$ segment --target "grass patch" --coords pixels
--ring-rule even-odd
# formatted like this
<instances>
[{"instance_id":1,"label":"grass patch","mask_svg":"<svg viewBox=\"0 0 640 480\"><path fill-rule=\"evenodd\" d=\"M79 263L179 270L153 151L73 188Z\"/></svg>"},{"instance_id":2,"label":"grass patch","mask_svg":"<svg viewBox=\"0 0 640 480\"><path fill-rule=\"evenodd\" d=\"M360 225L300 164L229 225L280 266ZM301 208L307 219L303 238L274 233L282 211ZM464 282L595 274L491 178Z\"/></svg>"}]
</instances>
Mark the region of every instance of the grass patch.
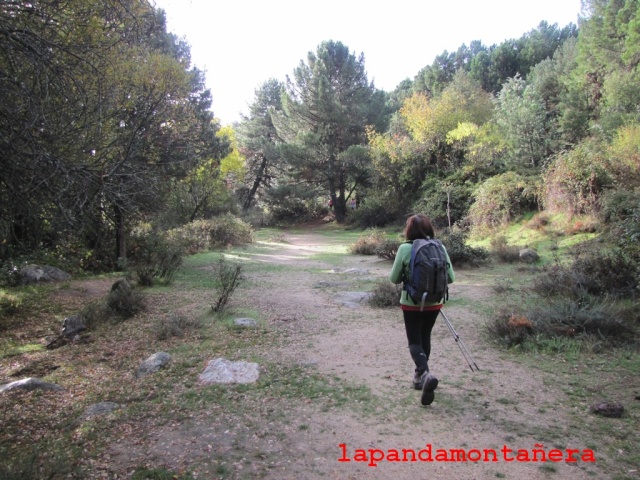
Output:
<instances>
[{"instance_id":1,"label":"grass patch","mask_svg":"<svg viewBox=\"0 0 640 480\"><path fill-rule=\"evenodd\" d=\"M13 342L15 341L3 341L0 347L0 358L6 358L21 355L27 353L37 352L46 350L44 344L24 344L18 345Z\"/></svg>"}]
</instances>

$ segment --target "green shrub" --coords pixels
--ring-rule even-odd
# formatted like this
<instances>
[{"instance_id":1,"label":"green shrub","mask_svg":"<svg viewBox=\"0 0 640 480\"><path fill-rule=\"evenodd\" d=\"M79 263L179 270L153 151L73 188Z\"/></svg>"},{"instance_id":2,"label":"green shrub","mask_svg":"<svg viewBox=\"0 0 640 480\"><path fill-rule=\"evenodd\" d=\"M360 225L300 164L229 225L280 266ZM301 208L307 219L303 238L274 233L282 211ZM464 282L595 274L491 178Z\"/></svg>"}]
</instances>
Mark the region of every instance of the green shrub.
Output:
<instances>
[{"instance_id":1,"label":"green shrub","mask_svg":"<svg viewBox=\"0 0 640 480\"><path fill-rule=\"evenodd\" d=\"M144 309L144 299L140 292L127 280L120 280L114 283L106 299L106 306L110 312L123 319L127 319L132 317Z\"/></svg>"},{"instance_id":2,"label":"green shrub","mask_svg":"<svg viewBox=\"0 0 640 480\"><path fill-rule=\"evenodd\" d=\"M420 198L412 205L412 211L417 212L427 212L434 226L448 226L456 223L462 220L467 214L472 201L472 197L473 189L471 188L472 182L467 182L463 174L455 173L445 179L441 179L436 176L428 176L422 184L421 189Z\"/></svg>"},{"instance_id":3,"label":"green shrub","mask_svg":"<svg viewBox=\"0 0 640 480\"><path fill-rule=\"evenodd\" d=\"M600 212L600 218L610 227L610 234L624 251L637 258L640 257L640 189L632 190L626 190L620 189L607 192L602 198L602 208Z\"/></svg>"},{"instance_id":4,"label":"green shrub","mask_svg":"<svg viewBox=\"0 0 640 480\"><path fill-rule=\"evenodd\" d=\"M376 229L372 229L362 234L353 245L349 246L349 252L353 254L368 255L375 255L379 247L385 240L385 233Z\"/></svg>"},{"instance_id":5,"label":"green shrub","mask_svg":"<svg viewBox=\"0 0 640 480\"><path fill-rule=\"evenodd\" d=\"M510 348L528 341L535 343L544 343L545 339L572 338L578 340L595 340L613 346L634 343L637 339L637 328L638 316L633 307L610 299L586 296L580 298L558 297L546 298L532 306L524 308L521 313L508 312L505 308L489 322L485 326L490 337Z\"/></svg>"},{"instance_id":6,"label":"green shrub","mask_svg":"<svg viewBox=\"0 0 640 480\"><path fill-rule=\"evenodd\" d=\"M611 184L611 178L608 169L608 157L601 141L589 139L578 145L573 149L559 155L544 174L544 204L546 209L562 211L572 214L586 214L597 213L600 197L606 186Z\"/></svg>"},{"instance_id":7,"label":"green shrub","mask_svg":"<svg viewBox=\"0 0 640 480\"><path fill-rule=\"evenodd\" d=\"M399 218L400 214L398 210L398 206L386 199L382 199L374 197L367 197L365 202L360 203L356 210L349 212L349 222L362 228L378 228L386 226L393 223Z\"/></svg>"},{"instance_id":8,"label":"green shrub","mask_svg":"<svg viewBox=\"0 0 640 480\"><path fill-rule=\"evenodd\" d=\"M541 273L535 277L532 285L534 291L543 296L563 296L579 300L587 294L600 297L635 298L640 294L640 266L636 260L628 257L621 251L606 253L597 250L577 255L569 265L562 265L558 260L542 269Z\"/></svg>"},{"instance_id":9,"label":"green shrub","mask_svg":"<svg viewBox=\"0 0 640 480\"><path fill-rule=\"evenodd\" d=\"M378 308L398 307L400 298L402 290L402 284L393 284L387 281L380 281L375 284L368 301L371 306Z\"/></svg>"},{"instance_id":10,"label":"green shrub","mask_svg":"<svg viewBox=\"0 0 640 480\"><path fill-rule=\"evenodd\" d=\"M225 309L232 295L241 282L242 278L242 264L234 264L230 265L221 258L214 272L216 282L218 286L217 289L217 297L211 307L214 312L220 312Z\"/></svg>"},{"instance_id":11,"label":"green shrub","mask_svg":"<svg viewBox=\"0 0 640 480\"><path fill-rule=\"evenodd\" d=\"M0 289L0 316L5 315L12 315L18 312L22 303L21 298L13 294L8 293Z\"/></svg>"},{"instance_id":12,"label":"green shrub","mask_svg":"<svg viewBox=\"0 0 640 480\"><path fill-rule=\"evenodd\" d=\"M284 225L311 220L315 215L315 209L312 203L296 196L280 197L278 201L271 205L266 221L267 225Z\"/></svg>"},{"instance_id":13,"label":"green shrub","mask_svg":"<svg viewBox=\"0 0 640 480\"><path fill-rule=\"evenodd\" d=\"M505 236L500 234L499 236L492 238L490 243L492 255L498 258L499 261L506 263L514 263L520 260L519 254L520 250L520 247L509 245Z\"/></svg>"},{"instance_id":14,"label":"green shrub","mask_svg":"<svg viewBox=\"0 0 640 480\"><path fill-rule=\"evenodd\" d=\"M181 245L168 239L168 236L153 230L137 230L132 237L132 244L128 261L129 268L133 270L136 274L140 285L149 286L153 285L156 280L160 280L168 282L172 280L178 270L182 266L183 256L183 251Z\"/></svg>"},{"instance_id":15,"label":"green shrub","mask_svg":"<svg viewBox=\"0 0 640 480\"><path fill-rule=\"evenodd\" d=\"M208 220L209 230L209 247L212 248L241 245L254 242L253 228L248 224L237 217L230 214L226 214Z\"/></svg>"},{"instance_id":16,"label":"green shrub","mask_svg":"<svg viewBox=\"0 0 640 480\"><path fill-rule=\"evenodd\" d=\"M633 324L637 322L637 314L633 308L607 298L600 298L592 296L584 296L579 299L563 297L548 299L527 309L525 316L532 322L535 331L548 337L557 336L577 337L582 336L594 336L613 344L631 343L635 340L636 330Z\"/></svg>"},{"instance_id":17,"label":"green shrub","mask_svg":"<svg viewBox=\"0 0 640 480\"><path fill-rule=\"evenodd\" d=\"M453 266L460 265L478 266L485 262L489 258L489 253L486 249L473 247L466 244L468 234L459 227L455 227L445 232L438 237L444 245L446 249Z\"/></svg>"},{"instance_id":18,"label":"green shrub","mask_svg":"<svg viewBox=\"0 0 640 480\"><path fill-rule=\"evenodd\" d=\"M525 212L536 207L537 182L519 175L513 172L509 172L489 178L479 185L474 192L474 201L469 210L469 218L474 226L494 227L506 224Z\"/></svg>"},{"instance_id":19,"label":"green shrub","mask_svg":"<svg viewBox=\"0 0 640 480\"><path fill-rule=\"evenodd\" d=\"M86 328L92 329L108 320L113 312L109 306L108 308L106 301L94 301L85 305L79 314L85 319Z\"/></svg>"},{"instance_id":20,"label":"green shrub","mask_svg":"<svg viewBox=\"0 0 640 480\"><path fill-rule=\"evenodd\" d=\"M185 225L179 228L173 229L168 232L168 237L173 243L181 245L185 253L191 255L199 252L217 248L251 243L254 241L253 230L250 224L231 214L227 214L204 220L198 220Z\"/></svg>"},{"instance_id":21,"label":"green shrub","mask_svg":"<svg viewBox=\"0 0 640 480\"><path fill-rule=\"evenodd\" d=\"M0 286L18 286L20 282L20 278L18 273L21 267L28 264L26 260L22 261L18 259L9 259L5 261L0 263Z\"/></svg>"}]
</instances>

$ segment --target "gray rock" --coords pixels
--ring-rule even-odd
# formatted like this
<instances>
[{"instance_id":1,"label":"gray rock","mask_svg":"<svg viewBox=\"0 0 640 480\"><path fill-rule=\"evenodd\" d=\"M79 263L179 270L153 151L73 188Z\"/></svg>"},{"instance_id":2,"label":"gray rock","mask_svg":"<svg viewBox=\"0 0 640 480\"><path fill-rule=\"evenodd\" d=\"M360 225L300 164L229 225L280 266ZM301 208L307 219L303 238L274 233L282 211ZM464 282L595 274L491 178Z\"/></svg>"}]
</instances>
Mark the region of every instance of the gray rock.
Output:
<instances>
[{"instance_id":1,"label":"gray rock","mask_svg":"<svg viewBox=\"0 0 640 480\"><path fill-rule=\"evenodd\" d=\"M163 352L157 352L143 361L136 371L136 377L139 378L156 372L170 362L171 358L170 354Z\"/></svg>"},{"instance_id":2,"label":"gray rock","mask_svg":"<svg viewBox=\"0 0 640 480\"><path fill-rule=\"evenodd\" d=\"M259 374L259 367L257 363L240 361L236 362L230 361L223 358L218 358L209 361L204 371L199 377L200 382L204 384L218 383L223 384L229 384L236 383L241 384L254 383L258 380Z\"/></svg>"},{"instance_id":3,"label":"gray rock","mask_svg":"<svg viewBox=\"0 0 640 480\"><path fill-rule=\"evenodd\" d=\"M335 273L351 275L367 275L371 272L365 269L353 268L348 268L346 269L334 269L333 272Z\"/></svg>"},{"instance_id":4,"label":"gray rock","mask_svg":"<svg viewBox=\"0 0 640 480\"><path fill-rule=\"evenodd\" d=\"M257 320L250 318L238 318L234 320L234 325L238 327L247 328L255 328L259 326L259 322Z\"/></svg>"},{"instance_id":5,"label":"gray rock","mask_svg":"<svg viewBox=\"0 0 640 480\"><path fill-rule=\"evenodd\" d=\"M591 406L591 412L598 415L611 418L618 418L622 417L624 410L623 405L618 403L599 402Z\"/></svg>"},{"instance_id":6,"label":"gray rock","mask_svg":"<svg viewBox=\"0 0 640 480\"><path fill-rule=\"evenodd\" d=\"M86 329L86 321L83 315L77 314L72 316L68 317L63 320L63 326L60 334L67 336L74 335Z\"/></svg>"},{"instance_id":7,"label":"gray rock","mask_svg":"<svg viewBox=\"0 0 640 480\"><path fill-rule=\"evenodd\" d=\"M337 295L336 298L337 303L350 308L358 308L366 304L371 296L371 292L342 292Z\"/></svg>"},{"instance_id":8,"label":"gray rock","mask_svg":"<svg viewBox=\"0 0 640 480\"><path fill-rule=\"evenodd\" d=\"M539 256L535 250L527 248L520 250L519 255L520 260L526 263L534 263L538 261L539 260Z\"/></svg>"},{"instance_id":9,"label":"gray rock","mask_svg":"<svg viewBox=\"0 0 640 480\"><path fill-rule=\"evenodd\" d=\"M315 284L314 283L314 288L335 288L344 287L350 285L350 282L346 281L320 281Z\"/></svg>"},{"instance_id":10,"label":"gray rock","mask_svg":"<svg viewBox=\"0 0 640 480\"><path fill-rule=\"evenodd\" d=\"M66 281L72 277L69 274L55 267L49 266L42 266L31 264L32 265L27 265L21 268L18 273L19 277L19 283L25 285L46 282Z\"/></svg>"},{"instance_id":11,"label":"gray rock","mask_svg":"<svg viewBox=\"0 0 640 480\"><path fill-rule=\"evenodd\" d=\"M56 384L51 383L43 381L39 379L30 377L20 380L16 381L0 386L0 393L8 392L14 390L19 389L28 391L32 391L38 389L49 391L64 391L64 388Z\"/></svg>"},{"instance_id":12,"label":"gray rock","mask_svg":"<svg viewBox=\"0 0 640 480\"><path fill-rule=\"evenodd\" d=\"M90 406L85 409L84 413L84 417L88 417L102 415L110 413L120 408L119 404L112 402L101 402Z\"/></svg>"}]
</instances>

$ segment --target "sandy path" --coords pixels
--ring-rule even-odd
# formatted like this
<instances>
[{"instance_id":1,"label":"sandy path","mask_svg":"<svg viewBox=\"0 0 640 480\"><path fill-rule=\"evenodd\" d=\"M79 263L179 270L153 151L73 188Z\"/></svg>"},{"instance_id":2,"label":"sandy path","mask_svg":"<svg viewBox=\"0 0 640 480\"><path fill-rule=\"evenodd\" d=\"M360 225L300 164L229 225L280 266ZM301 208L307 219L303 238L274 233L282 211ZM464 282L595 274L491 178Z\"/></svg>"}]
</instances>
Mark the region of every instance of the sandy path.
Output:
<instances>
[{"instance_id":1,"label":"sandy path","mask_svg":"<svg viewBox=\"0 0 640 480\"><path fill-rule=\"evenodd\" d=\"M450 287L451 302L446 307L447 314L482 370L472 373L444 323L440 320L435 326L431 368L441 378L435 401L429 408L419 405L419 393L409 388L413 367L408 351L400 309L375 309L365 305L354 308L340 304L338 292L357 291L357 283L363 279L386 278L392 264L374 257L343 255L341 264L326 264L310 256L331 247L331 238L310 233L286 236L286 242L274 246L259 260L289 266L286 275L274 274L272 278L252 278L268 283L269 290L256 305L269 319L272 326L287 332L288 342L275 355L306 365L312 365L320 372L366 386L387 407L373 411L367 406L321 412L313 404L290 411L291 418L303 418L308 429L288 433L288 441L282 444L280 454L286 458L267 478L430 479L450 478L467 479L547 479L554 471L557 478L604 478L597 462L559 462L505 461L504 446L517 452L506 454L507 458L515 458L518 450L561 448L564 460L566 448L582 450L587 448L586 439L574 438L571 432L571 413L556 401L563 394L545 381L545 374L530 368L487 344L481 335L484 319L474 311L473 305L491 294L489 288L477 282L477 272L457 269L458 281ZM380 461L376 467L369 466L371 455L382 455L367 450L413 449L417 451L431 444L433 458L437 449L494 450L498 453L498 461L436 461L426 462ZM365 450L369 461L356 461L356 449ZM336 273L347 269L357 269L355 274ZM344 452L351 461L339 462Z\"/></svg>"}]
</instances>

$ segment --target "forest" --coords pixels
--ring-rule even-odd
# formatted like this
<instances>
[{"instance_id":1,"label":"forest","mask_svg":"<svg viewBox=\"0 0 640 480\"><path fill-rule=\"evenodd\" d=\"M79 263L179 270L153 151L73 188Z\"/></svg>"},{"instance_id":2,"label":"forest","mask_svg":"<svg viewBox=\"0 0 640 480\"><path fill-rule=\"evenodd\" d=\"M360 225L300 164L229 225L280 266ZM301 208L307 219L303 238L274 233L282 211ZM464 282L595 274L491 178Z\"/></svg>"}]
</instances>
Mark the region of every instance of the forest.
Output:
<instances>
[{"instance_id":1,"label":"forest","mask_svg":"<svg viewBox=\"0 0 640 480\"><path fill-rule=\"evenodd\" d=\"M215 230L245 236L256 227L289 225L323 217L361 229L400 225L412 212L426 212L443 231L455 231L464 238L500 229L525 215L537 215L542 224L557 211L577 219L575 230L610 234L613 255L638 266L640 223L640 78L640 18L637 0L585 1L578 25L557 26L544 23L519 38L486 47L480 40L440 55L390 93L378 89L367 78L363 52L358 55L339 41L326 40L306 56L285 80L264 79L241 122L223 127L215 117L203 72L191 64L189 44L167 31L165 13L146 1L129 0L121 2L44 0L40 2L3 1L0 30L2 160L0 170L0 279L10 285L20 267L32 262L53 265L71 273L116 271L136 267L169 272L193 247L194 238L214 237Z\"/></svg>"},{"instance_id":2,"label":"forest","mask_svg":"<svg viewBox=\"0 0 640 480\"><path fill-rule=\"evenodd\" d=\"M364 59L339 41L328 40L317 46L284 81L264 79L246 115L234 126L221 126L211 111L211 92L205 88L205 74L191 64L189 44L167 31L164 13L145 1L130 0L120 2L47 0L36 2L2 2L0 32L2 160L0 170L0 259L4 278L24 261L46 260L72 271L110 271L135 258L136 242L166 241L167 233L225 216L255 226L280 225L326 215L329 198L336 221L365 228L397 223L414 211L428 212L438 226L469 230L498 227L527 212L565 212L589 217L585 229L601 226L613 232L625 253L637 258L634 246L639 233L639 186L640 22L637 0L588 0L577 25L541 25L521 37L486 47L479 40L442 54L391 92L380 91L367 78ZM348 207L356 199L358 209Z\"/></svg>"}]
</instances>

